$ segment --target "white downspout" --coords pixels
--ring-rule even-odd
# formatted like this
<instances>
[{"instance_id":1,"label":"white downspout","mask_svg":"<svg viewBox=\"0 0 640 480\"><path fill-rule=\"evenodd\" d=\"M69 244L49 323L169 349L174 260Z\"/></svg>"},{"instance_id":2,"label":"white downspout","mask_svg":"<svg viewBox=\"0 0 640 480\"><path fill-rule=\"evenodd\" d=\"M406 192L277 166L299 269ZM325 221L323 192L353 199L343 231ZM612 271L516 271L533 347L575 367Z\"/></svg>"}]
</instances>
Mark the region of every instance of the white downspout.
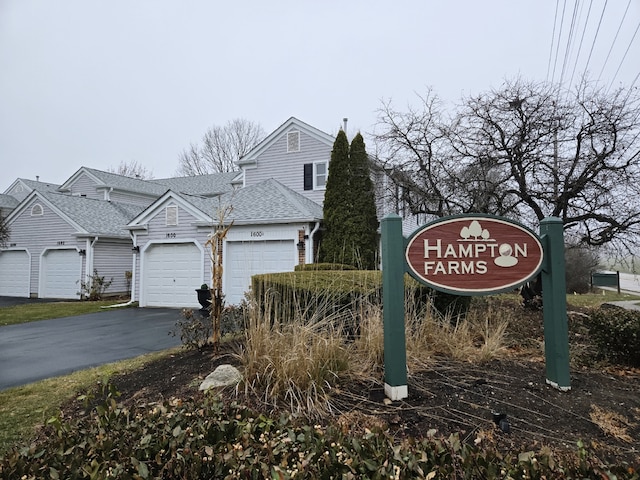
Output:
<instances>
[{"instance_id":1,"label":"white downspout","mask_svg":"<svg viewBox=\"0 0 640 480\"><path fill-rule=\"evenodd\" d=\"M306 250L306 263L313 263L313 258L314 254L313 250L314 244L314 236L320 228L320 222L316 222L316 223L313 229L309 234L308 243Z\"/></svg>"}]
</instances>

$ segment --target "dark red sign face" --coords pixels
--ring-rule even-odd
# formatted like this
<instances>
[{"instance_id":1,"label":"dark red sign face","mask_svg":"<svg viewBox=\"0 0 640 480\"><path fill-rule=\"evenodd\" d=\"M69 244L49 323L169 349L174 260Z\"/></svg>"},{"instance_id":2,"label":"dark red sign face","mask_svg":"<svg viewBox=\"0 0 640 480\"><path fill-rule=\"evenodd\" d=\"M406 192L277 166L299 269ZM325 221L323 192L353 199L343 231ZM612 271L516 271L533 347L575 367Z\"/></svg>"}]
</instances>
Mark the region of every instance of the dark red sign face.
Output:
<instances>
[{"instance_id":1,"label":"dark red sign face","mask_svg":"<svg viewBox=\"0 0 640 480\"><path fill-rule=\"evenodd\" d=\"M427 225L417 231L410 237L405 253L407 264L412 275L432 287L444 291L466 295L486 294L509 290L527 281L540 270L543 257L543 248L537 236L525 227L504 218L487 216L447 217Z\"/></svg>"}]
</instances>

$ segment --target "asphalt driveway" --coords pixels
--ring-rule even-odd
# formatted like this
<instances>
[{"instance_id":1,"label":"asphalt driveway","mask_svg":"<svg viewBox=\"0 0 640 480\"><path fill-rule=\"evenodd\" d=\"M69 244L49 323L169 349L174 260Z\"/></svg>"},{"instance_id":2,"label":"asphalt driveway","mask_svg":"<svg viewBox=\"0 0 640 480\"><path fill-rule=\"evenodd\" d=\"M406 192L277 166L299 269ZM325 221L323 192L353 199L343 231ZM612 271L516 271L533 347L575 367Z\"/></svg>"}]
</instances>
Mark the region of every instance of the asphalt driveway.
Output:
<instances>
[{"instance_id":1,"label":"asphalt driveway","mask_svg":"<svg viewBox=\"0 0 640 480\"><path fill-rule=\"evenodd\" d=\"M169 348L180 344L180 339L169 334L181 314L179 309L157 308L122 308L84 315L0 327L0 390L33 382L39 380L66 374L76 371Z\"/></svg>"}]
</instances>

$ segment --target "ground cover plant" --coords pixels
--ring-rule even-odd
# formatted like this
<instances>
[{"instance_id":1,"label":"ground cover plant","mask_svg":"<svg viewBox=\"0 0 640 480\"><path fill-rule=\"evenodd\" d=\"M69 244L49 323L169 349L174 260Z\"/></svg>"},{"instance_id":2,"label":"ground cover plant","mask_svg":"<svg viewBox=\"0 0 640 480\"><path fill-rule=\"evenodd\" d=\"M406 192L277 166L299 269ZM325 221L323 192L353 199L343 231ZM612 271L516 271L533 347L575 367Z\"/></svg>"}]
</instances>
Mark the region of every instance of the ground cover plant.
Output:
<instances>
[{"instance_id":1,"label":"ground cover plant","mask_svg":"<svg viewBox=\"0 0 640 480\"><path fill-rule=\"evenodd\" d=\"M385 402L382 383L379 314L373 307L361 317L372 324L362 326L358 336L338 345L339 319L333 319L331 335L321 336L313 324L296 325L254 321L252 350L246 337L223 343L218 354L207 348L179 351L129 374L111 378L112 387L95 391L91 417L83 401L70 402L43 428L34 444L12 450L1 462L0 476L12 474L73 478L63 466L88 459L76 472L99 478L201 478L331 478L555 478L637 478L640 411L639 370L603 359L589 341L588 308L569 305L573 391L564 394L546 386L543 357L542 313L523 309L517 296L503 295L475 300L464 323L432 315L428 321L410 321L424 317L408 308L407 337L410 397L400 402ZM232 363L244 369L245 381L237 387L203 394L196 387L217 364ZM505 414L509 428L506 432L494 422L493 413ZM290 351L298 344L310 345L309 349ZM118 450L109 456L106 452L116 444ZM306 384L298 379L307 374Z\"/></svg>"}]
</instances>

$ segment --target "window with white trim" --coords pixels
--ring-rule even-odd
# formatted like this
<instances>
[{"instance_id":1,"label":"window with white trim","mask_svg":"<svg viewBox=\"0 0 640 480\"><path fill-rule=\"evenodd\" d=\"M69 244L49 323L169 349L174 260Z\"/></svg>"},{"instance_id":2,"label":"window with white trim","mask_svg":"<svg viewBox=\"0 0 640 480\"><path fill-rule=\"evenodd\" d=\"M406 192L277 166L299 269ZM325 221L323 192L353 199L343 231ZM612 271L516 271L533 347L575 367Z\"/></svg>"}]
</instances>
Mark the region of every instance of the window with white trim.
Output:
<instances>
[{"instance_id":1,"label":"window with white trim","mask_svg":"<svg viewBox=\"0 0 640 480\"><path fill-rule=\"evenodd\" d=\"M304 164L304 190L321 190L326 188L328 169L327 162L317 162L313 163Z\"/></svg>"},{"instance_id":2,"label":"window with white trim","mask_svg":"<svg viewBox=\"0 0 640 480\"><path fill-rule=\"evenodd\" d=\"M32 207L31 212L31 216L42 216L44 212L43 211L43 207L39 204L34 204Z\"/></svg>"},{"instance_id":3,"label":"window with white trim","mask_svg":"<svg viewBox=\"0 0 640 480\"><path fill-rule=\"evenodd\" d=\"M323 189L326 187L327 175L327 162L315 162L314 165L314 189Z\"/></svg>"},{"instance_id":4,"label":"window with white trim","mask_svg":"<svg viewBox=\"0 0 640 480\"><path fill-rule=\"evenodd\" d=\"M301 151L300 150L300 131L291 131L287 133L287 153L297 152Z\"/></svg>"},{"instance_id":5,"label":"window with white trim","mask_svg":"<svg viewBox=\"0 0 640 480\"><path fill-rule=\"evenodd\" d=\"M167 206L165 211L166 213L166 226L177 226L178 224L178 207L176 206Z\"/></svg>"}]
</instances>

